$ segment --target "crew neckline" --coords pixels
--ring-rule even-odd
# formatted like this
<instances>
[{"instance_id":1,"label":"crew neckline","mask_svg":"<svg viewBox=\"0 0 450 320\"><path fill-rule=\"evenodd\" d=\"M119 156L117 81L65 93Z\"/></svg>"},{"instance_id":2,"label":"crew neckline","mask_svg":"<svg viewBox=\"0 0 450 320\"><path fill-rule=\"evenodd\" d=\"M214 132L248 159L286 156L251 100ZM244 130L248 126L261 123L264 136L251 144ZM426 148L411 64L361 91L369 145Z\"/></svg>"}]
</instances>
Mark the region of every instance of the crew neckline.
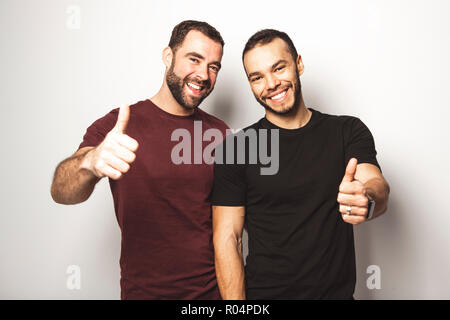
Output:
<instances>
[{"instance_id":1,"label":"crew neckline","mask_svg":"<svg viewBox=\"0 0 450 320\"><path fill-rule=\"evenodd\" d=\"M319 112L312 108L308 108L312 113L310 118L308 122L303 126L299 128L291 129L283 128L276 125L271 122L265 117L261 119L261 124L264 128L271 129L278 129L282 134L295 135L303 132L307 130L313 126L317 119L319 114Z\"/></svg>"},{"instance_id":2,"label":"crew neckline","mask_svg":"<svg viewBox=\"0 0 450 320\"><path fill-rule=\"evenodd\" d=\"M198 113L198 107L194 109L194 112L190 115L178 115L172 114L164 110L154 103L149 99L144 100L160 115L167 118L176 119L190 119L195 118Z\"/></svg>"}]
</instances>

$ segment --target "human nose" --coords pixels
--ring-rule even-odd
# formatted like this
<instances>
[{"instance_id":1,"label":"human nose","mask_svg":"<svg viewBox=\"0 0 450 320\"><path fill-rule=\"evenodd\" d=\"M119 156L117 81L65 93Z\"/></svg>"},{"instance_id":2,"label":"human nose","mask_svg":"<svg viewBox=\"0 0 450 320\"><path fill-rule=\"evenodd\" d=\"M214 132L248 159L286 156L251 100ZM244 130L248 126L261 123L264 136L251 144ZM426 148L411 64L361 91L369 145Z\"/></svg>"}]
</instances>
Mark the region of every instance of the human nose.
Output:
<instances>
[{"instance_id":1,"label":"human nose","mask_svg":"<svg viewBox=\"0 0 450 320\"><path fill-rule=\"evenodd\" d=\"M205 81L209 79L208 67L206 64L204 65L199 66L197 70L196 71L196 78L197 78L202 81Z\"/></svg>"},{"instance_id":2,"label":"human nose","mask_svg":"<svg viewBox=\"0 0 450 320\"><path fill-rule=\"evenodd\" d=\"M270 74L266 76L266 86L268 90L270 90L274 89L279 86L280 82L276 77Z\"/></svg>"}]
</instances>

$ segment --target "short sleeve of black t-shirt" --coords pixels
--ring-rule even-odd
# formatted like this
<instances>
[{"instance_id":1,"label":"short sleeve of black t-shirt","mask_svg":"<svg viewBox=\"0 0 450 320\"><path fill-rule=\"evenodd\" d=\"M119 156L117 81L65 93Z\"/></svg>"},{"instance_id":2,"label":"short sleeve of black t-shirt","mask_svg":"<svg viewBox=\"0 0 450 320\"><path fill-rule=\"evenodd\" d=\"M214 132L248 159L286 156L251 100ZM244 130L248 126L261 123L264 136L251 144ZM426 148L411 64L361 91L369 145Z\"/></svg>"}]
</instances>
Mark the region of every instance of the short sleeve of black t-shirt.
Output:
<instances>
[{"instance_id":1,"label":"short sleeve of black t-shirt","mask_svg":"<svg viewBox=\"0 0 450 320\"><path fill-rule=\"evenodd\" d=\"M245 206L246 202L246 194L247 186L245 176L245 164L237 164L237 160L232 164L226 164L226 143L231 139L235 139L237 135L229 135L225 140L218 148L222 150L223 157L219 157L217 151L214 168L214 184L212 196L212 204L218 206Z\"/></svg>"},{"instance_id":2,"label":"short sleeve of black t-shirt","mask_svg":"<svg viewBox=\"0 0 450 320\"><path fill-rule=\"evenodd\" d=\"M356 158L358 163L369 163L377 166L381 171L381 168L376 158L377 154L373 137L369 129L359 118L348 116L341 116L342 121L343 139L345 155L345 163L348 163L351 158Z\"/></svg>"}]
</instances>

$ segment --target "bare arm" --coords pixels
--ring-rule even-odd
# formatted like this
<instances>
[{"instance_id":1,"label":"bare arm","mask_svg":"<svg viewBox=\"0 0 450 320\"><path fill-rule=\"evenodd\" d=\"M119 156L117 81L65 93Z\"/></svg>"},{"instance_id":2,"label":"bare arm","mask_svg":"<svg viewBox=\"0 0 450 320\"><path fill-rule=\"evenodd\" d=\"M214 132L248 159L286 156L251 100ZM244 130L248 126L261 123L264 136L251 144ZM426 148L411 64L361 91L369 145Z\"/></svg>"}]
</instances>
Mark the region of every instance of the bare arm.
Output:
<instances>
[{"instance_id":1,"label":"bare arm","mask_svg":"<svg viewBox=\"0 0 450 320\"><path fill-rule=\"evenodd\" d=\"M138 147L138 142L124 133L129 117L129 107L122 107L119 112L117 123L113 129L108 133L103 141L97 147L87 147L79 149L74 155L60 163L56 169L51 188L51 195L55 202L63 204L75 204L87 200L92 193L97 182L103 177L107 177L117 180L130 169L130 165L135 159L135 153Z\"/></svg>"},{"instance_id":2,"label":"bare arm","mask_svg":"<svg viewBox=\"0 0 450 320\"><path fill-rule=\"evenodd\" d=\"M245 300L244 268L242 249L242 236L244 224L245 207L235 207L213 206L213 237L215 253L215 265L218 284L221 295L224 300Z\"/></svg>"},{"instance_id":3,"label":"bare arm","mask_svg":"<svg viewBox=\"0 0 450 320\"><path fill-rule=\"evenodd\" d=\"M83 168L82 165L87 153L95 147L86 147L78 150L74 155L63 161L58 165L55 171L51 188L51 194L54 201L61 204L73 204L80 203L88 199L93 191L96 184L100 179L87 169Z\"/></svg>"}]
</instances>

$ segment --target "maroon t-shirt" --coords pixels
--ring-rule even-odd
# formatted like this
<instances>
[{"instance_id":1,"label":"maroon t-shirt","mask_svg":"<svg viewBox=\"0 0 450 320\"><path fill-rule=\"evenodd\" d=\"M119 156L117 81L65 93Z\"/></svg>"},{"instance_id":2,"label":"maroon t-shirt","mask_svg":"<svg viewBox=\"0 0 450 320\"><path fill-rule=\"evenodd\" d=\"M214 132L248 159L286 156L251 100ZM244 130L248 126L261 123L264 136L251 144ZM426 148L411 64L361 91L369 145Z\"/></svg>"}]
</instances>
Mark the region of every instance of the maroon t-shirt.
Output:
<instances>
[{"instance_id":1,"label":"maroon t-shirt","mask_svg":"<svg viewBox=\"0 0 450 320\"><path fill-rule=\"evenodd\" d=\"M194 141L194 123L195 121L197 138L200 121L204 133L206 129L214 128L219 129L224 138L227 127L225 123L197 108L192 116L178 116L167 113L155 105L149 99L130 106L130 119L125 133L139 142L139 147L130 169L121 179L116 181L109 179L115 207L115 211L122 235L120 266L121 266L121 299L220 299L215 275L210 196L213 183L213 165L206 164L202 158L201 164L194 164L195 150L199 151L199 146L207 147L212 142L216 144L215 138L196 145ZM79 148L98 145L115 125L119 109L114 109L89 127ZM191 134L191 164L175 164L171 156L173 148L180 143L181 138L171 141L172 132L182 127ZM175 153L186 157L185 150Z\"/></svg>"}]
</instances>

